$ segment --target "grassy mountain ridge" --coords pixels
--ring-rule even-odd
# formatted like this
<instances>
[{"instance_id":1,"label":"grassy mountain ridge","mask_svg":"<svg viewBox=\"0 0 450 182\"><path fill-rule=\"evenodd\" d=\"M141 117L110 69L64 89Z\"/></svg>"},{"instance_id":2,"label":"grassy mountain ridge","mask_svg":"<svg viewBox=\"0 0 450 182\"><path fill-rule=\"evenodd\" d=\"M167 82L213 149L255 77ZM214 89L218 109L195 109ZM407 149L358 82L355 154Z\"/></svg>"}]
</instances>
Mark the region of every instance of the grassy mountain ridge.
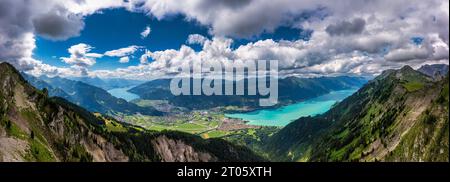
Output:
<instances>
[{"instance_id":1,"label":"grassy mountain ridge","mask_svg":"<svg viewBox=\"0 0 450 182\"><path fill-rule=\"evenodd\" d=\"M390 70L383 72L380 76L369 82L357 92L341 102L324 114L314 117L305 117L293 122L269 139L269 143L266 147L271 158L290 161L448 161L448 73L446 79L436 82L431 78L406 66L399 70Z\"/></svg>"},{"instance_id":2,"label":"grassy mountain ridge","mask_svg":"<svg viewBox=\"0 0 450 182\"><path fill-rule=\"evenodd\" d=\"M165 131L161 132L148 131L138 127L118 122L112 118L98 114L93 114L86 110L61 98L49 98L46 91L37 90L26 81L15 68L7 63L0 63L0 161L260 161L264 159L254 155L248 148L236 146L219 139L205 140L197 136L190 135L185 133Z\"/></svg>"}]
</instances>

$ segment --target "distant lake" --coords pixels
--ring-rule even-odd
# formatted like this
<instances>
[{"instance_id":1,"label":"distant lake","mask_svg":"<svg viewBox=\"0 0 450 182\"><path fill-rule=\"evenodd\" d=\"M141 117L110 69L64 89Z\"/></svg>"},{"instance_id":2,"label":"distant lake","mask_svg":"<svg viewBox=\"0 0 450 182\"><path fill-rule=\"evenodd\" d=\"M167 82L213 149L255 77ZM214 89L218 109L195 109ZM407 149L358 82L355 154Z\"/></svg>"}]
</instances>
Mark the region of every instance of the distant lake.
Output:
<instances>
[{"instance_id":1,"label":"distant lake","mask_svg":"<svg viewBox=\"0 0 450 182\"><path fill-rule=\"evenodd\" d=\"M130 89L134 87L135 86L132 86L130 87L116 88L108 90L107 92L114 96L118 98L121 98L127 101L129 101L140 98L139 96L133 93L127 91Z\"/></svg>"},{"instance_id":2,"label":"distant lake","mask_svg":"<svg viewBox=\"0 0 450 182\"><path fill-rule=\"evenodd\" d=\"M250 122L246 123L252 125L269 126L285 126L291 122L301 117L309 116L313 116L324 113L330 109L335 103L341 101L347 97L351 95L357 91L357 89L352 89L348 90L333 91L327 94L300 102L275 109L263 109L245 113L225 114L226 117L233 118L241 119Z\"/></svg>"}]
</instances>

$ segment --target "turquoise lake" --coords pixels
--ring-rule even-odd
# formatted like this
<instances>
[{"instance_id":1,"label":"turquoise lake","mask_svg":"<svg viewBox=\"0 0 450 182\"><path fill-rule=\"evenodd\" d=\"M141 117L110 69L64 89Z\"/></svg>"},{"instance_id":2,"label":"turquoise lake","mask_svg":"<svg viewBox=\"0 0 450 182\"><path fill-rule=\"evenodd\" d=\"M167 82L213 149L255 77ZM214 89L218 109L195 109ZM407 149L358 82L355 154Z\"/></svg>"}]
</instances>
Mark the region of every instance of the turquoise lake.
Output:
<instances>
[{"instance_id":1,"label":"turquoise lake","mask_svg":"<svg viewBox=\"0 0 450 182\"><path fill-rule=\"evenodd\" d=\"M134 86L130 87L117 88L109 90L107 92L114 96L118 98L121 98L127 101L129 101L140 98L139 96L133 93L127 91L130 89L134 87Z\"/></svg>"},{"instance_id":2,"label":"turquoise lake","mask_svg":"<svg viewBox=\"0 0 450 182\"><path fill-rule=\"evenodd\" d=\"M263 109L245 113L225 114L226 117L233 118L241 119L248 122L247 124L251 125L270 126L285 126L291 122L301 117L309 116L313 116L324 113L330 109L335 103L341 101L347 97L351 95L357 91L357 89L347 90L333 91L327 94L300 102L275 109Z\"/></svg>"}]
</instances>

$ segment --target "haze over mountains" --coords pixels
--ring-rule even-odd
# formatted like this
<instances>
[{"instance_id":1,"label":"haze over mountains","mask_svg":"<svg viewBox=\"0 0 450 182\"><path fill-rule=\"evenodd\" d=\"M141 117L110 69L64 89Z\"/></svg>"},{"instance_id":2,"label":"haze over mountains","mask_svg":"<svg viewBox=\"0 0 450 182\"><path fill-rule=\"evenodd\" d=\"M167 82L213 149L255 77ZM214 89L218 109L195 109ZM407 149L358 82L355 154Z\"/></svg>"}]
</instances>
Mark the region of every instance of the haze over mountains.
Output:
<instances>
[{"instance_id":1,"label":"haze over mountains","mask_svg":"<svg viewBox=\"0 0 450 182\"><path fill-rule=\"evenodd\" d=\"M34 86L39 89L46 88L50 96L55 96L63 98L76 104L87 109L92 112L99 112L105 114L116 114L120 113L129 114L134 114L139 113L147 115L161 115L162 113L158 111L151 107L141 107L122 99L114 97L105 90L101 88L81 82L59 77L54 77L52 78L44 76L37 78L30 75L23 74L26 79ZM128 83L124 83L127 85Z\"/></svg>"},{"instance_id":2,"label":"haze over mountains","mask_svg":"<svg viewBox=\"0 0 450 182\"><path fill-rule=\"evenodd\" d=\"M84 82L84 83L98 87L99 87L105 90L109 90L114 88L129 87L138 85L144 83L144 81L138 80L123 79L117 78L103 79L96 77L73 77L71 78L67 78L72 80Z\"/></svg>"},{"instance_id":3,"label":"haze over mountains","mask_svg":"<svg viewBox=\"0 0 450 182\"><path fill-rule=\"evenodd\" d=\"M176 106L185 107L191 109L205 109L217 107L234 106L243 107L260 108L258 102L259 98L266 98L269 96L255 95L249 95L247 89L245 89L245 94L241 96L236 94L232 95L219 95L207 96L203 94L198 96L194 95L186 95L174 96L170 91L170 79L160 79L147 82L130 89L129 91L138 95L143 99L154 100L167 100L172 104ZM278 80L278 105L283 105L296 102L315 97L334 91L360 87L368 81L362 77L355 77L342 76L338 77L329 77L307 78L289 77ZM244 88L248 88L248 79L236 81L222 81L222 90L224 90L227 84L237 85L237 82L244 82ZM191 78L191 83L194 81Z\"/></svg>"},{"instance_id":4,"label":"haze over mountains","mask_svg":"<svg viewBox=\"0 0 450 182\"><path fill-rule=\"evenodd\" d=\"M34 86L40 89L46 88L51 96L58 96L66 99L93 112L108 113L112 114L117 113L133 114L138 113L146 115L162 115L151 107L140 107L134 104L115 97L108 93L104 88L132 87L129 92L139 95L141 99L148 100L166 100L175 106L191 109L210 109L215 107L236 106L241 107L260 108L257 101L268 96L255 95L248 95L247 90L243 96L235 95L228 96L226 95L218 96L220 95L206 96L205 95L195 96L188 95L174 96L170 90L170 79L157 79L137 85L132 85L143 81L113 79L104 81L99 78L76 78L81 81L70 80L74 78L49 77L43 76L37 78L27 74L23 74L26 79ZM315 97L328 93L332 91L361 87L367 80L362 77L355 77L341 76L339 77L328 77L308 78L288 77L279 80L279 105L283 105L296 102ZM226 84L237 84L237 82L224 81L222 88L224 89ZM246 87L248 83L248 79L244 79ZM92 85L103 85L102 88Z\"/></svg>"},{"instance_id":5,"label":"haze over mountains","mask_svg":"<svg viewBox=\"0 0 450 182\"><path fill-rule=\"evenodd\" d=\"M428 65L428 64L420 67L417 71L418 71L426 75L438 80L444 78L449 71L449 66L444 64L438 64Z\"/></svg>"}]
</instances>

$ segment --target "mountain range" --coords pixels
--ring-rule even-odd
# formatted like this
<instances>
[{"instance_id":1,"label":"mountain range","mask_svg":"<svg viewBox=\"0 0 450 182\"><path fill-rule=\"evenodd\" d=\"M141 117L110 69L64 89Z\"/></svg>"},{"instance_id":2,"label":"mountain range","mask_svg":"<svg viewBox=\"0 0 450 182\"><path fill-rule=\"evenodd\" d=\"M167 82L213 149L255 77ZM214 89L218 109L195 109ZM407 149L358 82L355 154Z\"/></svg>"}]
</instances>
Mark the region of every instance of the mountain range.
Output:
<instances>
[{"instance_id":1,"label":"mountain range","mask_svg":"<svg viewBox=\"0 0 450 182\"><path fill-rule=\"evenodd\" d=\"M438 80L444 78L449 71L449 66L444 64L438 64L428 65L428 64L420 67L417 71L418 71L428 76Z\"/></svg>"},{"instance_id":2,"label":"mountain range","mask_svg":"<svg viewBox=\"0 0 450 182\"><path fill-rule=\"evenodd\" d=\"M30 85L14 67L7 63L0 63L0 161L79 161L83 162L90 161L260 161L264 160L245 147L237 146L220 139L211 139L205 140L197 136L184 133L167 131L161 132L156 132L119 122L110 117L92 113L62 98L54 97L49 97L46 90L39 90Z\"/></svg>"},{"instance_id":3,"label":"mountain range","mask_svg":"<svg viewBox=\"0 0 450 182\"><path fill-rule=\"evenodd\" d=\"M130 87L134 86L139 85L145 82L145 81L116 78L109 78L89 77L70 77L69 79L73 80L78 81L101 88L105 90L108 90L116 88Z\"/></svg>"},{"instance_id":4,"label":"mountain range","mask_svg":"<svg viewBox=\"0 0 450 182\"><path fill-rule=\"evenodd\" d=\"M448 71L443 79L436 81L431 77L419 71L414 70L408 65L399 70L388 70L369 82L357 92L341 102L324 114L313 117L303 117L289 124L269 139L265 147L270 158L276 161L415 161L449 161L449 112Z\"/></svg>"},{"instance_id":5,"label":"mountain range","mask_svg":"<svg viewBox=\"0 0 450 182\"><path fill-rule=\"evenodd\" d=\"M63 98L84 108L92 112L99 112L103 114L111 114L113 115L118 113L129 114L134 114L138 113L146 115L155 115L159 116L163 114L150 106L146 107L141 107L134 104L123 99L114 97L104 89L80 81L76 81L59 77L48 77L46 76L36 77L22 73L25 79L34 86L39 89L43 89L45 88L49 95Z\"/></svg>"},{"instance_id":6,"label":"mountain range","mask_svg":"<svg viewBox=\"0 0 450 182\"><path fill-rule=\"evenodd\" d=\"M330 77L301 79L293 77L280 80L280 100L285 103L294 102L336 89L352 88L356 85L362 86L357 92L335 105L328 111L319 115L299 118L275 133L259 139L257 149L251 150L255 145L241 145L220 138L204 139L195 135L172 131L153 131L118 121L106 114L113 112L122 112L121 107L129 110L130 114L140 109L132 110L136 105L114 97L102 89L82 82L58 77L33 77L19 72L7 63L0 63L0 72L0 161L264 161L268 160L273 161L449 161L449 74L447 65L440 66L426 65L416 70L408 66L395 70L387 70L368 82L363 79L351 77ZM206 104L205 108L235 103L241 106L249 104L254 97L244 96L230 102L227 98L216 100L217 104L209 104L214 97L206 98L182 98L188 100L182 102L171 96L167 86L170 80L155 80L130 89L136 93L142 91L141 96L147 99L166 99L175 104L198 102L188 107L195 108L203 108L196 105ZM250 142L256 139L252 137L243 139ZM314 92L309 95L300 96L308 92ZM110 105L119 102L119 107Z\"/></svg>"},{"instance_id":7,"label":"mountain range","mask_svg":"<svg viewBox=\"0 0 450 182\"><path fill-rule=\"evenodd\" d=\"M129 91L138 95L143 99L152 100L168 100L170 104L191 109L208 109L216 107L231 106L245 107L246 106L256 109L260 108L257 101L261 98L265 98L267 96L255 95L249 95L246 90L244 95L219 95L207 96L203 94L201 95L184 95L174 96L170 90L170 79L159 79L144 83L135 87L130 89ZM284 105L301 101L328 93L332 91L354 88L358 88L367 82L367 79L360 77L338 76L340 77L327 77L307 78L289 77L278 80L278 97L279 105ZM222 82L222 88L223 90L227 84L239 85L237 82L244 82L245 88L248 87L248 79L236 81L226 81ZM191 78L191 83L194 81Z\"/></svg>"}]
</instances>

